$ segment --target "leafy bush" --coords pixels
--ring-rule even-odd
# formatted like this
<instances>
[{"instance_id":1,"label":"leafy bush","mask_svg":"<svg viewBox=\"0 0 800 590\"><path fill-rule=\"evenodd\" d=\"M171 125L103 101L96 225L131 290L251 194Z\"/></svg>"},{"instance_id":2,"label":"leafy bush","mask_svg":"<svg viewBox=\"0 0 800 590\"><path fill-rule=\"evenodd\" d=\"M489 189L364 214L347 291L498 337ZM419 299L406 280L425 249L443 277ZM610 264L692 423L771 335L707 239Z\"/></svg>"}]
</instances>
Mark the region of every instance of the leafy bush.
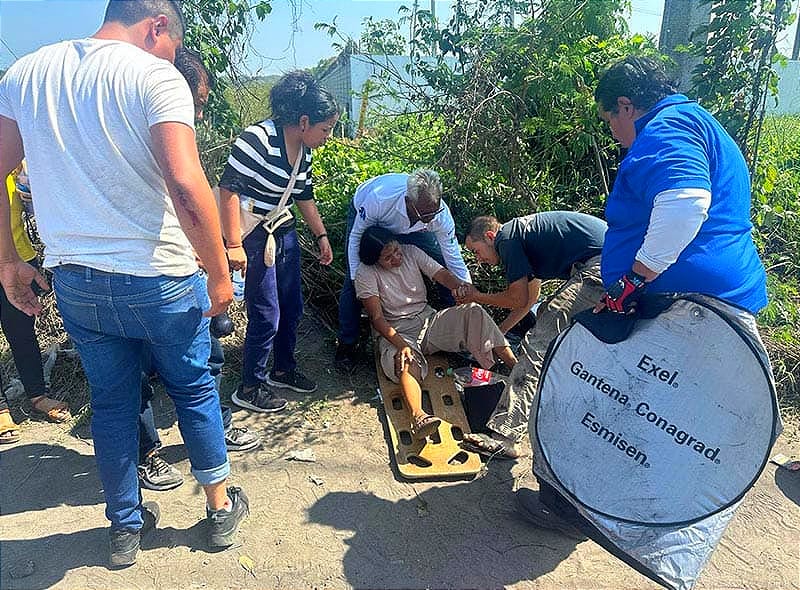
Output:
<instances>
[{"instance_id":1,"label":"leafy bush","mask_svg":"<svg viewBox=\"0 0 800 590\"><path fill-rule=\"evenodd\" d=\"M554 1L518 26L497 25L498 19L483 20L488 3L464 3L478 8L442 29L423 18L412 46L417 48L414 71L425 79L430 88L407 89L405 98L438 125L422 147L416 141L425 128L403 127L415 119L397 118L355 142L331 143L317 154L318 196L329 228L337 222L334 245L339 265L347 206L357 183L388 170L409 170L422 163L442 172L457 225L462 232L474 215L491 213L503 220L541 210L563 209L578 210L601 215L620 155L617 147L595 115L593 92L600 70L625 54L659 55L650 41L640 36L627 37L619 19L619 2L581 3ZM753 179L754 236L769 272L770 304L758 318L773 362L783 406L800 406L798 344L799 324L800 206L800 121L791 118L768 120L763 127L759 156ZM496 272L481 268L474 277L479 285L496 291L503 284ZM422 60L432 42L456 60ZM335 294L341 282L336 282L333 292L323 297L335 315Z\"/></svg>"},{"instance_id":2,"label":"leafy bush","mask_svg":"<svg viewBox=\"0 0 800 590\"><path fill-rule=\"evenodd\" d=\"M759 159L753 176L753 209L754 237L758 245L768 273L768 284L769 305L759 314L758 321L770 354L783 405L796 413L800 407L800 117L770 117L765 120L759 150Z\"/></svg>"}]
</instances>

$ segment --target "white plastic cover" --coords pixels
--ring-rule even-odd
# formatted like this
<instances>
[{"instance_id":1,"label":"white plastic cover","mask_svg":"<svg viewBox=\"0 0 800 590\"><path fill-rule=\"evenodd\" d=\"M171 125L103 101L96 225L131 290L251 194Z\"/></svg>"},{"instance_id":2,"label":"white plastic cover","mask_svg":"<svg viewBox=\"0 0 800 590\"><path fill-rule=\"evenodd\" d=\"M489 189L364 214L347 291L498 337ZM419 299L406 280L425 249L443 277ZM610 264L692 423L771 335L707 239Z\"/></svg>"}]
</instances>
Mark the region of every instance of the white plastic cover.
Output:
<instances>
[{"instance_id":1,"label":"white plastic cover","mask_svg":"<svg viewBox=\"0 0 800 590\"><path fill-rule=\"evenodd\" d=\"M742 497L762 471L780 426L771 372L751 315L711 298L696 296L694 300L680 299L654 320L640 320L629 337L618 344L604 344L580 324L574 324L558 337L546 361L531 422L535 474L561 492L609 540L652 573L654 578L672 588L690 588L706 563Z\"/></svg>"}]
</instances>

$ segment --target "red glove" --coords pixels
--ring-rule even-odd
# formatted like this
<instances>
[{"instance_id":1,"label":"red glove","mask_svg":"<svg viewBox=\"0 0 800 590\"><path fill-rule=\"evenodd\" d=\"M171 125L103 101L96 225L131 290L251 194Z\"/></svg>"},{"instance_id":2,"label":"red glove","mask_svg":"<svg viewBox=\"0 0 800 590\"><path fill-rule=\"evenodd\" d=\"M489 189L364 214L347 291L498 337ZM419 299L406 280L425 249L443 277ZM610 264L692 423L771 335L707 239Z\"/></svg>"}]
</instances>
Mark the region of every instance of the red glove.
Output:
<instances>
[{"instance_id":1,"label":"red glove","mask_svg":"<svg viewBox=\"0 0 800 590\"><path fill-rule=\"evenodd\" d=\"M610 311L617 313L629 314L633 312L643 292L645 285L645 277L633 271L630 271L607 289L601 300Z\"/></svg>"}]
</instances>

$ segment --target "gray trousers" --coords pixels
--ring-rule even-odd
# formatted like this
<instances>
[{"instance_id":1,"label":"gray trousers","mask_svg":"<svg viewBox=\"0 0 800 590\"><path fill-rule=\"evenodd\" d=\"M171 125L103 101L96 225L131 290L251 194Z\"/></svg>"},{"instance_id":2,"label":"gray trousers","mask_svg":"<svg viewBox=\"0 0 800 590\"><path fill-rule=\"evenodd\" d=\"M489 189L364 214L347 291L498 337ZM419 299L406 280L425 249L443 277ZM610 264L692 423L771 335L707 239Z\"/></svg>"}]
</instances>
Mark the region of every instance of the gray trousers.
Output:
<instances>
[{"instance_id":1,"label":"gray trousers","mask_svg":"<svg viewBox=\"0 0 800 590\"><path fill-rule=\"evenodd\" d=\"M437 311L429 306L415 316L389 322L406 341L412 349L420 366L422 379L427 375L428 367L426 355L441 351L452 352L469 351L484 368L490 368L494 363L493 351L495 347L508 346L508 342L496 324L484 309L476 303L469 303ZM386 376L393 382L400 382L395 373L394 355L397 351L396 347L382 336L376 335L381 365Z\"/></svg>"},{"instance_id":2,"label":"gray trousers","mask_svg":"<svg viewBox=\"0 0 800 590\"><path fill-rule=\"evenodd\" d=\"M605 291L600 276L600 255L581 263L575 263L572 268L571 275L561 286L538 310L536 324L525 336L518 358L518 363L512 371L505 389L492 415L486 423L490 430L518 442L527 432L529 415L537 388L544 357L551 342L562 330L568 327L574 315L592 307L599 301Z\"/></svg>"}]
</instances>

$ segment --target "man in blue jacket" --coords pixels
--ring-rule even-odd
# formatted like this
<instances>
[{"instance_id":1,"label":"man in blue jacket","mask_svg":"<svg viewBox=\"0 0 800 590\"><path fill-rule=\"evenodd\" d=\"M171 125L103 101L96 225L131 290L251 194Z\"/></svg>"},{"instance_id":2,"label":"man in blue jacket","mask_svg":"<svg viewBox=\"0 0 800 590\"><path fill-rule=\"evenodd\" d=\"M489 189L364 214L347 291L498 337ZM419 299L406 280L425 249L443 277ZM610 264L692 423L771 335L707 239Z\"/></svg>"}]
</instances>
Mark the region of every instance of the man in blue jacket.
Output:
<instances>
[{"instance_id":1,"label":"man in blue jacket","mask_svg":"<svg viewBox=\"0 0 800 590\"><path fill-rule=\"evenodd\" d=\"M755 314L767 304L765 271L753 242L750 215L750 179L746 163L736 143L714 117L694 101L678 93L660 63L649 58L628 57L612 65L600 79L595 94L600 118L607 122L615 139L627 150L606 205L607 230L601 256L601 273L606 292L595 308L596 313L606 309L618 313L632 313L642 293L697 293L714 296ZM573 507L545 482L540 482L540 492L521 488L517 497L521 515L538 527L560 530L571 537L582 536L572 525L580 522Z\"/></svg>"},{"instance_id":2,"label":"man in blue jacket","mask_svg":"<svg viewBox=\"0 0 800 590\"><path fill-rule=\"evenodd\" d=\"M756 313L767 304L765 271L753 242L750 215L750 179L746 163L737 145L720 124L696 102L676 93L661 64L648 58L628 57L610 68L602 78L595 93L600 117L608 123L615 138L629 150L621 164L606 207L606 218L609 226L602 254L602 278L609 292L602 302L613 311L628 311L639 293L694 292L714 296Z\"/></svg>"}]
</instances>

